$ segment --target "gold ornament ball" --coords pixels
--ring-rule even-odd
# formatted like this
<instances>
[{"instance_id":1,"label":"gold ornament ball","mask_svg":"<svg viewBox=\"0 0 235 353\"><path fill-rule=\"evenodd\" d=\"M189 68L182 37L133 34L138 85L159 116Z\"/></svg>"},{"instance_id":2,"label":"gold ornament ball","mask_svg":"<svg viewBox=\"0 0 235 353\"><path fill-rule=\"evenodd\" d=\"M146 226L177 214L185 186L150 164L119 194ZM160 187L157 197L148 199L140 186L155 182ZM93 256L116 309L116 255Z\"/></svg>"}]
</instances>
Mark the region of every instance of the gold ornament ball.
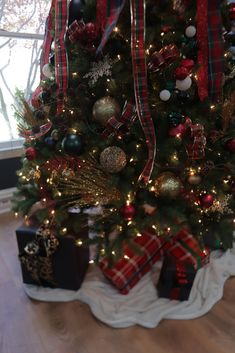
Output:
<instances>
[{"instance_id":1,"label":"gold ornament ball","mask_svg":"<svg viewBox=\"0 0 235 353\"><path fill-rule=\"evenodd\" d=\"M117 173L121 171L126 165L127 161L125 152L120 148L116 146L112 146L105 148L100 155L100 163L105 172L112 173Z\"/></svg>"},{"instance_id":2,"label":"gold ornament ball","mask_svg":"<svg viewBox=\"0 0 235 353\"><path fill-rule=\"evenodd\" d=\"M121 112L120 107L117 101L113 98L109 96L106 96L96 101L93 107L93 113L92 111L94 121L102 125L102 126L106 126L109 119L114 116L114 117L118 118L119 117Z\"/></svg>"},{"instance_id":3,"label":"gold ornament ball","mask_svg":"<svg viewBox=\"0 0 235 353\"><path fill-rule=\"evenodd\" d=\"M156 196L165 196L169 197L174 198L179 195L180 192L182 187L182 184L179 178L174 175L173 173L169 172L165 172L161 174L160 174L155 181L154 185L155 187L155 192Z\"/></svg>"},{"instance_id":4,"label":"gold ornament ball","mask_svg":"<svg viewBox=\"0 0 235 353\"><path fill-rule=\"evenodd\" d=\"M197 174L192 174L194 175L190 175L187 180L190 185L198 185L200 184L202 179L201 180L201 176Z\"/></svg>"}]
</instances>

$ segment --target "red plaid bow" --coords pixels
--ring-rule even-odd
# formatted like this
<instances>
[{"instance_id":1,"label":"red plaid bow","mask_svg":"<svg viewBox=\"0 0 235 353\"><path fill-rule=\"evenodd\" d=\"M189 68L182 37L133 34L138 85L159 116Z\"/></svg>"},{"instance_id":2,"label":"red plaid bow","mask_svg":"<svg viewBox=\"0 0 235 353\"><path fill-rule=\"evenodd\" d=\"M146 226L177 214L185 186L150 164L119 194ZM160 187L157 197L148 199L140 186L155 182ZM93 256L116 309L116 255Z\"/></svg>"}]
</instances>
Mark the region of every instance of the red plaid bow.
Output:
<instances>
[{"instance_id":1,"label":"red plaid bow","mask_svg":"<svg viewBox=\"0 0 235 353\"><path fill-rule=\"evenodd\" d=\"M135 108L130 102L126 102L123 111L121 118L118 121L115 117L111 117L108 121L106 129L103 131L102 136L107 138L115 135L127 124L129 124L129 127L133 124L136 118L136 112Z\"/></svg>"},{"instance_id":2,"label":"red plaid bow","mask_svg":"<svg viewBox=\"0 0 235 353\"><path fill-rule=\"evenodd\" d=\"M76 20L72 22L68 29L69 40L73 43L81 39L81 36L85 28L85 24L83 20L79 21Z\"/></svg>"},{"instance_id":3,"label":"red plaid bow","mask_svg":"<svg viewBox=\"0 0 235 353\"><path fill-rule=\"evenodd\" d=\"M159 70L163 65L167 64L172 61L174 61L178 56L179 58L180 53L178 49L175 44L171 44L162 48L159 52L155 51L152 55L149 62L148 67L150 70L155 71Z\"/></svg>"}]
</instances>

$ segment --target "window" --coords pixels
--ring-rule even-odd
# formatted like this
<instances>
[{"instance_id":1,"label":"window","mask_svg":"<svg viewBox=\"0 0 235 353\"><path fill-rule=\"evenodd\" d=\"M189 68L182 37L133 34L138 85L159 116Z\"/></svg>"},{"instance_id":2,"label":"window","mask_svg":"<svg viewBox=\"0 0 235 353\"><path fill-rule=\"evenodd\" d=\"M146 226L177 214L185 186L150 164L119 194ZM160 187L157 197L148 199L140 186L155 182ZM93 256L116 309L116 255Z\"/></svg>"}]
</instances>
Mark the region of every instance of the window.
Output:
<instances>
[{"instance_id":1,"label":"window","mask_svg":"<svg viewBox=\"0 0 235 353\"><path fill-rule=\"evenodd\" d=\"M31 92L35 89L39 82L39 63L40 51L43 39L45 21L50 8L50 0L1 0L0 5L0 119L1 123L0 136L0 145L5 148L17 145L19 142L14 115L15 94L17 89L24 91L26 98L29 97Z\"/></svg>"}]
</instances>

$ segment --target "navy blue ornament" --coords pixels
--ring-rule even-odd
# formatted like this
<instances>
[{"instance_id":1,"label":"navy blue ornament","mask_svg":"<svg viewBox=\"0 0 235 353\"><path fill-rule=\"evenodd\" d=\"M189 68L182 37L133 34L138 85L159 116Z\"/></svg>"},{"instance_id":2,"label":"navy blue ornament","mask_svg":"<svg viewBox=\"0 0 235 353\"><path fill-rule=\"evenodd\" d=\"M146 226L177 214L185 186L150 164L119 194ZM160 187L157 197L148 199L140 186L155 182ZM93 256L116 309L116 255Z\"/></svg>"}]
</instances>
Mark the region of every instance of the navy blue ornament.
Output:
<instances>
[{"instance_id":1,"label":"navy blue ornament","mask_svg":"<svg viewBox=\"0 0 235 353\"><path fill-rule=\"evenodd\" d=\"M71 0L69 6L69 12L68 25L70 25L74 20L80 21L83 17L84 0Z\"/></svg>"},{"instance_id":2,"label":"navy blue ornament","mask_svg":"<svg viewBox=\"0 0 235 353\"><path fill-rule=\"evenodd\" d=\"M185 91L178 91L176 95L177 96L177 100L180 102L178 103L185 104L189 103L191 98L190 97L189 93L188 93Z\"/></svg>"},{"instance_id":3,"label":"navy blue ornament","mask_svg":"<svg viewBox=\"0 0 235 353\"><path fill-rule=\"evenodd\" d=\"M44 139L44 143L49 147L47 148L54 149L55 145L56 145L56 141L50 136L49 136Z\"/></svg>"},{"instance_id":4,"label":"navy blue ornament","mask_svg":"<svg viewBox=\"0 0 235 353\"><path fill-rule=\"evenodd\" d=\"M83 143L80 135L74 134L69 134L63 139L62 143L62 147L65 153L69 154L73 154L80 155L83 151Z\"/></svg>"},{"instance_id":5,"label":"navy blue ornament","mask_svg":"<svg viewBox=\"0 0 235 353\"><path fill-rule=\"evenodd\" d=\"M171 112L168 116L167 118L168 120L169 125L175 127L182 123L183 117L183 115L181 113L177 112Z\"/></svg>"}]
</instances>

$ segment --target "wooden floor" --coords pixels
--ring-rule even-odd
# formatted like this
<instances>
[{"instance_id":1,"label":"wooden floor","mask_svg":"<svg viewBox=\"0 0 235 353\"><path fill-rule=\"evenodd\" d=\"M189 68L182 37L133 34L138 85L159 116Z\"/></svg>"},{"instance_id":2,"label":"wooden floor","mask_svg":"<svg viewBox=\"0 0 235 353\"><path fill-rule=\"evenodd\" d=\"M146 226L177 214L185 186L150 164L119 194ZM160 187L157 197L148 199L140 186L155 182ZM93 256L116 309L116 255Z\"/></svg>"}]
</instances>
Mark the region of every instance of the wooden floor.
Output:
<instances>
[{"instance_id":1,"label":"wooden floor","mask_svg":"<svg viewBox=\"0 0 235 353\"><path fill-rule=\"evenodd\" d=\"M156 329L147 329L137 326L126 329L113 329L101 323L92 316L88 306L77 301L66 303L46 303L29 300L26 296L22 288L20 268L17 257L17 249L14 231L18 224L12 215L0 215L0 353L210 353L235 353L235 278L227 280L224 297L219 303L215 305L211 312L199 319L183 321L171 320L164 320Z\"/></svg>"}]
</instances>

